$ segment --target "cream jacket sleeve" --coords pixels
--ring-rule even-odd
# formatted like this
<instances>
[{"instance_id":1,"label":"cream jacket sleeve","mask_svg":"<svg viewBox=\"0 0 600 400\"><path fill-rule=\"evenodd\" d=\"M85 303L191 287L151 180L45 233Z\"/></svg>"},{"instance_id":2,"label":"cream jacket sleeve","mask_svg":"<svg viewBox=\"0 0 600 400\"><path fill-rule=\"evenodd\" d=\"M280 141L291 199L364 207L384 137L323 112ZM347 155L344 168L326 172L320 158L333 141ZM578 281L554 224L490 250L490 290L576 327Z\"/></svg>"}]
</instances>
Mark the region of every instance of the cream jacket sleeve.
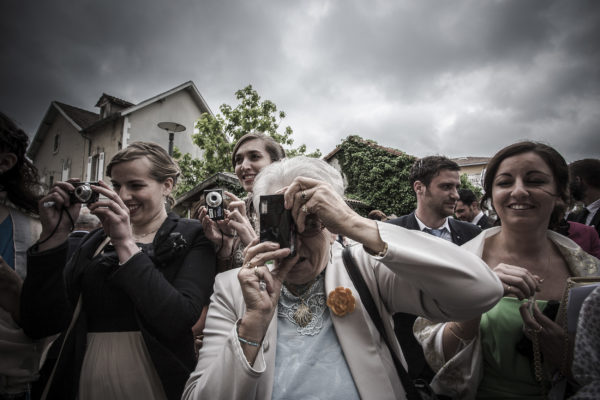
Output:
<instances>
[{"instance_id":1,"label":"cream jacket sleeve","mask_svg":"<svg viewBox=\"0 0 600 400\"><path fill-rule=\"evenodd\" d=\"M353 251L364 277L374 273L380 295L390 313L403 312L424 316L433 321L445 321L468 320L492 308L502 298L503 288L499 279L481 258L447 241L419 231L409 230L392 224L378 223L380 237L388 244L388 253L382 258L374 257L363 251Z\"/></svg>"}]
</instances>

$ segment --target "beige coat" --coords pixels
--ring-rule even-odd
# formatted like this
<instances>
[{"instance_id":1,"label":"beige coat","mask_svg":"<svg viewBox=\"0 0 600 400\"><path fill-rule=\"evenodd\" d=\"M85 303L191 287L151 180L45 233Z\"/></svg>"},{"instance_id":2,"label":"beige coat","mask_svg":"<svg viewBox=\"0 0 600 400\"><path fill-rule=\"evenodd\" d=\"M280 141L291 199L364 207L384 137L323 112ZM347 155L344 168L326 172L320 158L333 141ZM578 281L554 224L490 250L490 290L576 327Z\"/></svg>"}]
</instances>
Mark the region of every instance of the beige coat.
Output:
<instances>
[{"instance_id":1,"label":"beige coat","mask_svg":"<svg viewBox=\"0 0 600 400\"><path fill-rule=\"evenodd\" d=\"M352 253L372 293L384 321L388 337L395 338L391 315L396 312L410 312L440 321L469 319L493 307L503 294L503 289L499 280L480 258L463 250L449 242L418 231L412 231L390 224L378 223L381 238L388 244L388 253L382 258L374 257L366 253L361 245L352 246ZM235 322L244 315L245 307L237 276L238 270L232 270L217 276L204 331L204 343L199 356L199 361L186 386L182 399L271 399L273 383L277 332L277 318L275 313L253 368L246 360L236 335ZM331 316L336 333L360 396L364 399L404 399L405 395L388 350L359 300L358 294L343 264L340 246L336 243L333 248L332 259L325 272L325 288L328 293L339 286L350 288L358 301L355 311L343 317ZM396 354L404 361L398 343L394 340Z\"/></svg>"}]
</instances>

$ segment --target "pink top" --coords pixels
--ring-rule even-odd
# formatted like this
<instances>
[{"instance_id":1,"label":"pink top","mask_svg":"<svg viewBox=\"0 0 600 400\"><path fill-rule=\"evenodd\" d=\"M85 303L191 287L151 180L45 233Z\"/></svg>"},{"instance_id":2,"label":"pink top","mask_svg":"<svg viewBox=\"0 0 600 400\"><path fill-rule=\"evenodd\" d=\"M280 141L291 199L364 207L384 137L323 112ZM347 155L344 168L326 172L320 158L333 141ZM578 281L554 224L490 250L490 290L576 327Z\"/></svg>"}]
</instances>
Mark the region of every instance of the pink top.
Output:
<instances>
[{"instance_id":1,"label":"pink top","mask_svg":"<svg viewBox=\"0 0 600 400\"><path fill-rule=\"evenodd\" d=\"M575 222L568 221L569 227L568 237L579 245L584 250L595 257L600 259L600 239L598 233L594 227Z\"/></svg>"}]
</instances>

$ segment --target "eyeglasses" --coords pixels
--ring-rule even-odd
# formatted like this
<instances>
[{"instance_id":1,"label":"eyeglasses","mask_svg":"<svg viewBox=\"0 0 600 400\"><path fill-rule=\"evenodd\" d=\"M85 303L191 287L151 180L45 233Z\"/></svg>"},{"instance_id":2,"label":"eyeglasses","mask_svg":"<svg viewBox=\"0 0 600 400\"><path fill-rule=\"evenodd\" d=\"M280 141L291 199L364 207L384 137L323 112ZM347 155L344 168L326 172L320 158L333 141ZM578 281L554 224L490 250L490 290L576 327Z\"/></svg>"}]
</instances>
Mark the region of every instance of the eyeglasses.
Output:
<instances>
[{"instance_id":1,"label":"eyeglasses","mask_svg":"<svg viewBox=\"0 0 600 400\"><path fill-rule=\"evenodd\" d=\"M311 237L315 236L321 232L325 227L319 219L316 214L308 214L305 219L304 225L305 225L304 231L298 234L302 237Z\"/></svg>"}]
</instances>

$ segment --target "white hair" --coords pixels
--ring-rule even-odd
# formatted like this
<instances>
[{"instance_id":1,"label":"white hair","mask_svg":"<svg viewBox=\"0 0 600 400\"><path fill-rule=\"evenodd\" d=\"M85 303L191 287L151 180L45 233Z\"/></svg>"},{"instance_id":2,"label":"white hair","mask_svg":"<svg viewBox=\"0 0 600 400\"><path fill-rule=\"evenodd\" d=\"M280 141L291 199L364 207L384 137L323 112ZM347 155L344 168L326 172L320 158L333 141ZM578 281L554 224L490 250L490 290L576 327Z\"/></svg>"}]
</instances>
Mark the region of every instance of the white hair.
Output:
<instances>
[{"instance_id":1,"label":"white hair","mask_svg":"<svg viewBox=\"0 0 600 400\"><path fill-rule=\"evenodd\" d=\"M261 195L273 194L276 191L291 184L296 177L306 177L325 182L332 186L333 190L343 197L344 191L344 186L341 174L334 168L324 161L316 158L301 156L291 158L285 158L279 161L273 163L263 168L257 176L253 186L253 198L255 209L258 210L258 203Z\"/></svg>"}]
</instances>

